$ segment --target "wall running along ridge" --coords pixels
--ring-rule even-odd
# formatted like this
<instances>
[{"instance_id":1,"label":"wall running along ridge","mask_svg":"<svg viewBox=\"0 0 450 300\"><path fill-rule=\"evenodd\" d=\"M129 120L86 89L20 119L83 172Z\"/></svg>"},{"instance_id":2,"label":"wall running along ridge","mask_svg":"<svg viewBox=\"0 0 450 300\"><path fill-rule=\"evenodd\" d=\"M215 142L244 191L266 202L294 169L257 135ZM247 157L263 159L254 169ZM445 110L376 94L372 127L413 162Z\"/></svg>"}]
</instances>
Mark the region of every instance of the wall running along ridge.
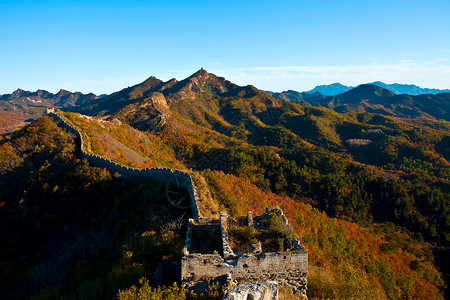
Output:
<instances>
[{"instance_id":1,"label":"wall running along ridge","mask_svg":"<svg viewBox=\"0 0 450 300\"><path fill-rule=\"evenodd\" d=\"M67 122L53 110L48 110L48 115L54 119L58 125L64 128L75 136L77 155L88 160L93 165L107 169L112 173L117 173L125 177L143 176L151 180L168 184L172 184L187 191L189 195L193 219L189 219L187 234L184 248L182 252L181 271L181 279L184 284L193 284L200 279L226 277L232 279L242 279L256 281L249 284L238 284L234 283L234 287L228 290L224 299L230 300L245 299L269 299L278 299L278 285L293 287L300 298L306 299L308 263L308 253L305 247L296 239L291 241L291 249L287 251L266 253L258 255L251 254L235 255L229 244L227 225L228 214L221 212L219 222L223 253L223 257L218 254L210 254L190 253L192 233L195 218L198 222L205 224L214 220L200 216L197 203L198 195L193 179L188 173L167 168L137 169L123 166L100 156L88 153L83 150L83 138L79 131ZM289 226L287 219L281 211L284 222ZM249 218L253 221L251 214Z\"/></svg>"},{"instance_id":2,"label":"wall running along ridge","mask_svg":"<svg viewBox=\"0 0 450 300\"><path fill-rule=\"evenodd\" d=\"M83 150L83 139L81 133L74 127L66 122L63 117L59 116L55 111L49 110L48 115L56 121L58 125L64 128L69 132L75 135L75 139L77 155L88 160L88 162L95 166L108 169L112 174L117 173L123 176L129 177L142 176L154 181L170 184L174 185L187 191L189 196L190 204L193 218L198 219L199 217L199 212L197 203L198 195L194 182L190 174L178 170L174 170L167 168L155 168L139 169L127 167L116 163L103 157L93 154L88 153Z\"/></svg>"}]
</instances>

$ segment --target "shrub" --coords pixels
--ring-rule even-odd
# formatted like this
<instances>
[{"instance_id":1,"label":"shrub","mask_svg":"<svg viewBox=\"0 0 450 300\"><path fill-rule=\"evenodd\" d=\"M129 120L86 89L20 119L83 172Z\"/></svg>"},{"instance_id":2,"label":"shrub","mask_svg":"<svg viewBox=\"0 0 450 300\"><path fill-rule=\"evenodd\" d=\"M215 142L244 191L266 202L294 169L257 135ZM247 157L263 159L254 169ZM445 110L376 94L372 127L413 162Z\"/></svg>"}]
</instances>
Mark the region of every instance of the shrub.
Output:
<instances>
[{"instance_id":1,"label":"shrub","mask_svg":"<svg viewBox=\"0 0 450 300\"><path fill-rule=\"evenodd\" d=\"M292 227L287 224L284 219L282 215L278 215L274 214L275 215L272 215L270 220L269 223L269 227L270 231L272 231L274 236L279 237L281 236L286 238L291 239L295 238L295 234Z\"/></svg>"},{"instance_id":2,"label":"shrub","mask_svg":"<svg viewBox=\"0 0 450 300\"><path fill-rule=\"evenodd\" d=\"M140 299L157 300L161 299L180 300L184 300L188 294L188 291L184 289L178 287L176 283L169 287L162 287L154 288L149 285L149 281L145 278L141 278L139 281L139 286L134 285L127 289L119 290L116 296L116 299L121 300L135 300Z\"/></svg>"},{"instance_id":3,"label":"shrub","mask_svg":"<svg viewBox=\"0 0 450 300\"><path fill-rule=\"evenodd\" d=\"M257 243L259 239L259 234L255 227L251 226L249 227L244 226L240 227L231 227L229 230L230 247L235 250L242 251L246 249L253 244Z\"/></svg>"}]
</instances>

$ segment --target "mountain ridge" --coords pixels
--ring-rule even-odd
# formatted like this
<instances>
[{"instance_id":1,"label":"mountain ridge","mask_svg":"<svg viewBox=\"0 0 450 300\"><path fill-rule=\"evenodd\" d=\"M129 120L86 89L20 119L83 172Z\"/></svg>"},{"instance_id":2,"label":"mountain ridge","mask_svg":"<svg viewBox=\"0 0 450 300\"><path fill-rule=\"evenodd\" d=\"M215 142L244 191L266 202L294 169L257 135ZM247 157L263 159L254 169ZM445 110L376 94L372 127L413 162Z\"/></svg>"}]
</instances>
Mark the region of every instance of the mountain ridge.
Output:
<instances>
[{"instance_id":1,"label":"mountain ridge","mask_svg":"<svg viewBox=\"0 0 450 300\"><path fill-rule=\"evenodd\" d=\"M210 192L207 198L231 215L238 216L270 206L282 206L310 252L311 275L308 279L311 295L329 298L361 298L380 299L423 298L423 294L433 294L429 298L443 299L445 285L435 266L447 267L445 250L441 254L442 263L434 263L430 247L446 247L450 244L448 214L450 210L448 177L450 173L449 122L432 118L430 108L437 107L445 111L447 94L414 96L397 94L375 85L363 85L334 97L321 97L322 103L311 101L310 105L277 99L249 85L240 87L203 69L182 80L172 79L164 82L153 76L141 83L108 96L108 101L93 100L82 107L91 112L91 116L62 112L84 137L85 145L91 155L98 155L125 166L153 164L157 166L191 170L199 180ZM121 235L111 234L111 251L94 251L91 258L79 259L76 254L71 262L56 269L66 271L65 282L42 284L42 295L63 293L71 285L75 291L92 282L98 299L112 279L119 281L132 270L140 271L124 284L113 288L109 295L135 284L139 278L151 276L160 261L173 252L172 260L179 261L184 236L175 228L166 226L173 216L168 215L167 187L139 183L139 190L130 190L130 183L121 182L121 176L104 169L92 168L87 160L74 159L74 136L67 133L48 117L43 117L9 137L0 137L0 170L4 176L0 183L0 213L12 219L1 228L6 234L0 235L6 245L2 251L13 258L1 263L1 276L21 284L28 273L28 262L39 261L41 256L23 258L22 252L38 253L39 249L51 249L46 257L56 262L53 245L72 245L63 241L48 244L44 234L54 233L53 225L63 230L67 224L64 216L80 215L80 220L96 223L101 229L115 229ZM155 250L160 237L174 242ZM415 110L428 118L407 119L396 116L413 116ZM109 226L97 220L115 213ZM22 233L16 240L17 220L23 221ZM100 235L86 233L86 246ZM42 208L53 208L56 204L62 207L48 215ZM95 269L83 262L101 262ZM294 97L308 96L287 91ZM77 278L84 281L72 282L72 274ZM163 206L155 211L155 201ZM83 252L89 247L75 247ZM150 190L155 197L148 197ZM38 283L42 276L35 276Z\"/></svg>"},{"instance_id":2,"label":"mountain ridge","mask_svg":"<svg viewBox=\"0 0 450 300\"><path fill-rule=\"evenodd\" d=\"M312 93L303 92L299 92L292 90L288 90L279 93L268 91L263 91L266 93L278 99L287 101L300 103L304 105L309 105L309 102L306 100L313 101L321 99L326 98L327 97L317 91Z\"/></svg>"},{"instance_id":3,"label":"mountain ridge","mask_svg":"<svg viewBox=\"0 0 450 300\"><path fill-rule=\"evenodd\" d=\"M373 101L377 101L381 98L392 97L396 94L387 89L380 87L376 85L368 84L363 84L348 91L337 95L325 98L324 101L328 101L328 99L332 99L331 101L333 105L339 105L342 100L344 100L346 104L355 103L366 100Z\"/></svg>"},{"instance_id":4,"label":"mountain ridge","mask_svg":"<svg viewBox=\"0 0 450 300\"><path fill-rule=\"evenodd\" d=\"M85 102L89 100L98 99L98 96L92 93L85 94L80 92L71 92L67 90L61 89L55 94L52 93L45 90L39 89L34 92L29 91L18 88L13 93L0 95L0 101L5 101L20 100L25 101L27 100L33 102L41 101L42 105L58 106L63 107L80 105Z\"/></svg>"},{"instance_id":5,"label":"mountain ridge","mask_svg":"<svg viewBox=\"0 0 450 300\"><path fill-rule=\"evenodd\" d=\"M385 88L370 84L366 84L359 86L344 93L312 101L307 101L313 104L318 104L330 108L339 113L356 112L360 113L365 112L379 113L385 115L410 118L419 117L435 118L450 121L450 93L412 95L402 94L398 95Z\"/></svg>"},{"instance_id":6,"label":"mountain ridge","mask_svg":"<svg viewBox=\"0 0 450 300\"><path fill-rule=\"evenodd\" d=\"M72 92L62 89L55 94L40 89L34 92L17 89L13 93L0 95L0 108L3 112L2 118L11 119L5 122L9 126L1 132L9 132L18 127L14 125L20 120L33 119L42 115L45 108L58 107L72 111L78 111L86 114L95 115L101 112L105 116L116 112L131 104L141 102L152 103L156 101L166 108L188 99L198 99L195 95L199 93L211 97L228 98L232 97L252 99L264 106L268 103L278 106L277 100L294 102L304 106L321 105L331 108L338 112L376 112L386 115L405 117L414 117L423 116L450 120L450 110L447 93L421 95L395 94L389 87L394 86L398 89L405 86L414 88L416 92L421 91L427 91L431 89L422 89L414 85L388 85L381 82L374 82L379 85L369 84L363 84L351 89L339 83L326 86L316 86L316 91L300 92L289 90L279 93L268 91L262 91L251 85L240 86L231 82L225 78L208 72L202 68L183 80L173 78L164 82L152 75L142 82L110 94L99 97L92 93L85 94L78 92ZM318 87L329 94L330 89L349 90L333 96L327 96L317 91ZM23 110L23 114L6 115L16 109ZM369 85L379 87L368 90Z\"/></svg>"},{"instance_id":7,"label":"mountain ridge","mask_svg":"<svg viewBox=\"0 0 450 300\"><path fill-rule=\"evenodd\" d=\"M16 130L30 121L34 120L42 116L46 108L57 107L66 108L80 106L90 101L95 101L100 98L92 93L84 94L80 92L72 92L62 89L61 89L55 94L52 93L45 90L39 89L34 92L23 90L19 88L10 94L6 94L0 95L0 134L11 132Z\"/></svg>"},{"instance_id":8,"label":"mountain ridge","mask_svg":"<svg viewBox=\"0 0 450 300\"><path fill-rule=\"evenodd\" d=\"M340 113L357 112L359 113L364 112L379 113L385 115L410 118L419 117L435 118L450 121L450 93L426 94L415 95L403 94L397 94L386 88L373 84L362 84L343 93L331 96L325 96L316 91L311 94L304 92L288 91L280 93L266 92L270 95L282 100L300 103L303 105L321 105L332 109Z\"/></svg>"},{"instance_id":9,"label":"mountain ridge","mask_svg":"<svg viewBox=\"0 0 450 300\"><path fill-rule=\"evenodd\" d=\"M80 107L76 108L75 111L90 114L96 114L100 113L107 115L115 112L128 105L149 99L153 93L161 93L166 99L167 103L182 101L188 99L194 99L196 93L203 93L212 97L233 97L250 98L258 96L262 98L267 98L273 102L278 100L251 85L241 86L235 84L222 77L217 76L201 68L190 76L180 81L174 78L164 82L153 76L143 82L130 87L126 88L95 101L91 100L85 103Z\"/></svg>"},{"instance_id":10,"label":"mountain ridge","mask_svg":"<svg viewBox=\"0 0 450 300\"><path fill-rule=\"evenodd\" d=\"M375 81L365 84L371 84L379 86L389 90L396 94L407 94L411 95L430 94L449 93L450 89L423 88L419 86L412 84L399 84L397 83L389 84L379 81ZM340 94L348 91L356 87L350 86L344 85L340 83L334 83L327 85L318 85L314 88L308 91L304 91L307 93L319 92L327 96L332 96Z\"/></svg>"}]
</instances>

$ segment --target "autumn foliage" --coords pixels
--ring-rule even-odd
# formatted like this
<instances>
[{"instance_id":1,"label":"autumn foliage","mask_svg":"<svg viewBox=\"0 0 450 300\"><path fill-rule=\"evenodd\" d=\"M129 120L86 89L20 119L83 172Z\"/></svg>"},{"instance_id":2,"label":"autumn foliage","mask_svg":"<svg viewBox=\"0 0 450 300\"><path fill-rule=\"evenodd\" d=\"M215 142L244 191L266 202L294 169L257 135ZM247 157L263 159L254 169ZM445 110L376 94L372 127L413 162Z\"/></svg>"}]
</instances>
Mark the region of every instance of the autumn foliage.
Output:
<instances>
[{"instance_id":1,"label":"autumn foliage","mask_svg":"<svg viewBox=\"0 0 450 300\"><path fill-rule=\"evenodd\" d=\"M224 209L237 216L245 214L248 210L258 214L263 213L266 206L282 208L289 221L308 251L310 265L308 279L311 296L330 298L345 298L396 299L401 298L422 299L427 297L438 299L442 298L443 281L433 264L432 257L427 245L418 243L393 225L376 224L364 227L345 221L329 217L308 205L294 200L288 197L262 191L247 180L219 172L205 173L216 197Z\"/></svg>"}]
</instances>

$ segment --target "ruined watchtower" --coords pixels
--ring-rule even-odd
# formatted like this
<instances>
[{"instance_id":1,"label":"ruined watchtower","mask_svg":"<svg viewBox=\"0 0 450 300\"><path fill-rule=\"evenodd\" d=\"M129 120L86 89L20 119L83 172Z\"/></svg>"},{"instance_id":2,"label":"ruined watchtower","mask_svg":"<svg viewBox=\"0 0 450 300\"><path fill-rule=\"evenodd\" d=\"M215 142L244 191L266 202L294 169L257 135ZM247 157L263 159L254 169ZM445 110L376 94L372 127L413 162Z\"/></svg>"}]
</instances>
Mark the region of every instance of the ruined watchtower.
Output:
<instances>
[{"instance_id":1,"label":"ruined watchtower","mask_svg":"<svg viewBox=\"0 0 450 300\"><path fill-rule=\"evenodd\" d=\"M287 219L280 208L273 209L267 208L265 213L260 216L254 216L250 213L246 216L235 220L222 211L219 220L213 220L209 219L197 220L190 219L185 246L183 250L181 265L181 278L184 286L198 291L202 289L206 280L221 280L226 281L229 287L224 299L247 299L247 295L252 295L252 299L278 299L278 287L289 287L301 298L306 298L308 262L308 254L306 249L299 241Z\"/></svg>"}]
</instances>

